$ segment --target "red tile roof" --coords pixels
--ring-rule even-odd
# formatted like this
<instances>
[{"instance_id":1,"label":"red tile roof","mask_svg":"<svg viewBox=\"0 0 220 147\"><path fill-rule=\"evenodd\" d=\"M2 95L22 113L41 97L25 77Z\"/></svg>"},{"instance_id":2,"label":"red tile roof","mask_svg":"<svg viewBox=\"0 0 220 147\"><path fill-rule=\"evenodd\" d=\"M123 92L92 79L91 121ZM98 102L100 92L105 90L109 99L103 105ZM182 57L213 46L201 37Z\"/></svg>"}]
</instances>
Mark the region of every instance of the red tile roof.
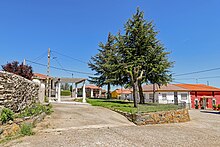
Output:
<instances>
[{"instance_id":1,"label":"red tile roof","mask_svg":"<svg viewBox=\"0 0 220 147\"><path fill-rule=\"evenodd\" d=\"M162 91L166 92L181 91L188 91L190 90L177 86L176 86L172 84L163 85L159 87L159 86L155 84L155 91L158 91L162 92ZM143 90L143 92L153 92L153 84L149 85L146 85L142 86Z\"/></svg>"},{"instance_id":2,"label":"red tile roof","mask_svg":"<svg viewBox=\"0 0 220 147\"><path fill-rule=\"evenodd\" d=\"M38 73L34 73L33 76L33 78L37 78L42 79L42 80L47 79L47 75L42 74ZM51 78L50 76L49 78Z\"/></svg>"},{"instance_id":3,"label":"red tile roof","mask_svg":"<svg viewBox=\"0 0 220 147\"><path fill-rule=\"evenodd\" d=\"M95 85L86 85L85 88L90 89L101 89L101 88Z\"/></svg>"},{"instance_id":4,"label":"red tile roof","mask_svg":"<svg viewBox=\"0 0 220 147\"><path fill-rule=\"evenodd\" d=\"M220 91L220 88L216 88L216 87L209 86L202 84L174 84L177 86L187 89L191 91Z\"/></svg>"},{"instance_id":5,"label":"red tile roof","mask_svg":"<svg viewBox=\"0 0 220 147\"><path fill-rule=\"evenodd\" d=\"M128 89L116 89L115 91L119 94L131 94L132 92L132 90Z\"/></svg>"}]
</instances>

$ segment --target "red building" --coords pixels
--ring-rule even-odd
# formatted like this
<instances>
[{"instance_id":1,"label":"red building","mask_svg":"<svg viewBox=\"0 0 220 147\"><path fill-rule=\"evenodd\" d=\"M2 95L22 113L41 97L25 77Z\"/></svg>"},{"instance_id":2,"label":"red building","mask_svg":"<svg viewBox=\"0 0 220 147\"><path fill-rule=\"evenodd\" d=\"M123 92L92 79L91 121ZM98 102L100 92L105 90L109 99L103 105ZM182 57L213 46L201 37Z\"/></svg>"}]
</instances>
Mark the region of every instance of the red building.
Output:
<instances>
[{"instance_id":1,"label":"red building","mask_svg":"<svg viewBox=\"0 0 220 147\"><path fill-rule=\"evenodd\" d=\"M218 106L220 103L220 88L216 88L216 87L209 86L202 84L175 84L175 85L189 90L190 91L191 103L191 107L194 108L197 106L200 110L201 108L208 109L212 109L214 104L215 105Z\"/></svg>"}]
</instances>

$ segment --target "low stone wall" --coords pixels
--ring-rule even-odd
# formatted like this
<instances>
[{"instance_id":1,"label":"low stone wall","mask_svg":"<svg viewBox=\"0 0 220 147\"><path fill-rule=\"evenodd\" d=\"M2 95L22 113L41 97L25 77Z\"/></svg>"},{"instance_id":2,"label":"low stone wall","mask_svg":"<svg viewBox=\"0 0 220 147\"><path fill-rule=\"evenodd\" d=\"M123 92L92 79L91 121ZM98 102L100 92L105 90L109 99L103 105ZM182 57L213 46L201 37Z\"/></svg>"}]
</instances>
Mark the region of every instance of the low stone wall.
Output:
<instances>
[{"instance_id":1,"label":"low stone wall","mask_svg":"<svg viewBox=\"0 0 220 147\"><path fill-rule=\"evenodd\" d=\"M144 113L139 113L133 114L120 111L116 110L113 110L123 115L129 120L133 122L138 125L156 124L174 123L185 122L190 121L190 117L189 114L188 109L181 109L177 110L165 111L160 112Z\"/></svg>"},{"instance_id":2,"label":"low stone wall","mask_svg":"<svg viewBox=\"0 0 220 147\"><path fill-rule=\"evenodd\" d=\"M22 77L8 72L0 71L0 106L3 106L9 108L15 112L18 112L24 109L28 106L37 101L38 101L38 95L39 85L38 85L35 83Z\"/></svg>"}]
</instances>

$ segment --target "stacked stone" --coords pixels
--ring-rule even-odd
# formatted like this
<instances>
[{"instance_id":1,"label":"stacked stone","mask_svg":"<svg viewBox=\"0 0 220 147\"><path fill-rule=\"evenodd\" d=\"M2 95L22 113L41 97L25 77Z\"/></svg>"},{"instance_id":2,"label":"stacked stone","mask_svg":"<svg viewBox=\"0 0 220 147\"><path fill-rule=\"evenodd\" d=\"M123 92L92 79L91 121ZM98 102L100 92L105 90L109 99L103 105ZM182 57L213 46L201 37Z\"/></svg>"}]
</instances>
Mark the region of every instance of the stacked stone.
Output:
<instances>
[{"instance_id":1,"label":"stacked stone","mask_svg":"<svg viewBox=\"0 0 220 147\"><path fill-rule=\"evenodd\" d=\"M138 125L158 124L173 123L177 123L190 121L190 117L189 114L188 109L179 109L179 110L161 111L161 112L143 113L137 113L133 114L117 110L113 110L125 116L128 120L133 122Z\"/></svg>"},{"instance_id":2,"label":"stacked stone","mask_svg":"<svg viewBox=\"0 0 220 147\"><path fill-rule=\"evenodd\" d=\"M189 112L188 114L188 109L182 109L178 110L174 110L158 112L148 113L136 114L134 119L133 117L134 123L136 123L138 125L155 124L175 123L185 122L190 121Z\"/></svg>"},{"instance_id":3,"label":"stacked stone","mask_svg":"<svg viewBox=\"0 0 220 147\"><path fill-rule=\"evenodd\" d=\"M6 72L2 71L0 71L0 106L3 106L9 108L15 112L18 112L24 109L37 101L38 101L38 95L39 85L38 85L33 82L22 77L21 76Z\"/></svg>"}]
</instances>

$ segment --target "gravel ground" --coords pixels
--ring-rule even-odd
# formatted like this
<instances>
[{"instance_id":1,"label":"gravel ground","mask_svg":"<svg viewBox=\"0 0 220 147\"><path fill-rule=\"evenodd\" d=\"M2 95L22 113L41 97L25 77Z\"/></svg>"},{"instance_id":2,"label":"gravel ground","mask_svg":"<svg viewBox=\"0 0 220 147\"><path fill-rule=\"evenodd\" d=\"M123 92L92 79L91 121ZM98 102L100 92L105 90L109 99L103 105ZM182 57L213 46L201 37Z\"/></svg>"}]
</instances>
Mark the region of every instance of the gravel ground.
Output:
<instances>
[{"instance_id":1,"label":"gravel ground","mask_svg":"<svg viewBox=\"0 0 220 147\"><path fill-rule=\"evenodd\" d=\"M124 147L133 146L135 147L158 146L219 146L220 130L220 114L211 112L209 113L201 112L198 110L190 110L191 121L190 122L174 124L156 125L140 126L136 126L128 121L127 119L120 115L107 109L98 107L61 104L63 105L54 105L55 111L51 117L46 118L38 127L39 130L37 134L33 136L26 137L16 140L15 140L3 146L26 147L47 147L51 146L56 147L63 147L86 146L90 147L103 146L111 146ZM41 127L47 125L49 125L47 129L41 129Z\"/></svg>"}]
</instances>

